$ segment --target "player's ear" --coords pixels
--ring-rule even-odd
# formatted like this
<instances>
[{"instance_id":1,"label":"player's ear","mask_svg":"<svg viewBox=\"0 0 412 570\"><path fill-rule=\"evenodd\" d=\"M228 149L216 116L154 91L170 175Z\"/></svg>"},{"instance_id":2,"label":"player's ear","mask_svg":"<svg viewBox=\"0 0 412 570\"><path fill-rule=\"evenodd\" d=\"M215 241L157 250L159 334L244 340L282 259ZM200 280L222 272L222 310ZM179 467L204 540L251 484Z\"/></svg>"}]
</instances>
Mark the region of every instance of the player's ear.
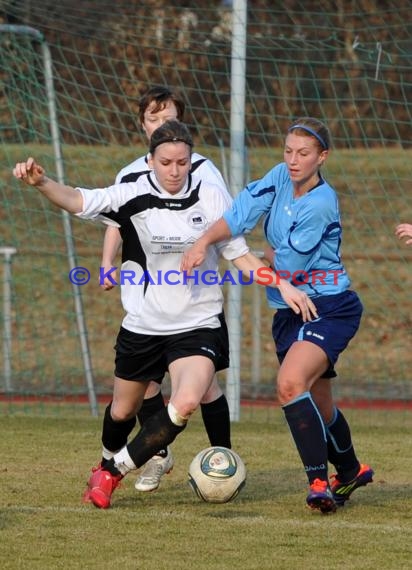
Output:
<instances>
[{"instance_id":1,"label":"player's ear","mask_svg":"<svg viewBox=\"0 0 412 570\"><path fill-rule=\"evenodd\" d=\"M151 153L149 153L148 156L148 164L151 170L152 169L153 171L153 157Z\"/></svg>"},{"instance_id":2,"label":"player's ear","mask_svg":"<svg viewBox=\"0 0 412 570\"><path fill-rule=\"evenodd\" d=\"M327 149L321 152L319 156L319 166L322 166L323 164L326 160L328 156L329 152Z\"/></svg>"}]
</instances>

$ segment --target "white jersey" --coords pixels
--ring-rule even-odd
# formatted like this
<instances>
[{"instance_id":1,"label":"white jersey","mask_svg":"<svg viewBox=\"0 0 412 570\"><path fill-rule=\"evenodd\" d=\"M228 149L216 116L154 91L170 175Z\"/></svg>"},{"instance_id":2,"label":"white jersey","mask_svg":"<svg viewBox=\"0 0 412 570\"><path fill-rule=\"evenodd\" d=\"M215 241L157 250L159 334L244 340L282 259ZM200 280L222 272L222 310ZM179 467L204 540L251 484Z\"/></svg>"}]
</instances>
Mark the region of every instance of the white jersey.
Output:
<instances>
[{"instance_id":1,"label":"white jersey","mask_svg":"<svg viewBox=\"0 0 412 570\"><path fill-rule=\"evenodd\" d=\"M250 250L241 236L209 247L207 260L195 271L192 280L179 271L182 255L231 205L231 199L228 193L223 193L221 188L189 175L186 185L178 194L172 196L160 187L153 171L139 176L136 182L121 183L107 188L91 190L78 188L83 197L83 211L77 216L88 219L100 219L106 223L119 227L123 241L122 264L120 279L122 303L126 313L122 326L130 331L142 334L159 335L174 334L204 327L216 328L220 326L218 316L223 310L223 293L218 281L208 278L212 275L218 276L218 262L220 253L229 261L245 254Z\"/></svg>"}]
</instances>

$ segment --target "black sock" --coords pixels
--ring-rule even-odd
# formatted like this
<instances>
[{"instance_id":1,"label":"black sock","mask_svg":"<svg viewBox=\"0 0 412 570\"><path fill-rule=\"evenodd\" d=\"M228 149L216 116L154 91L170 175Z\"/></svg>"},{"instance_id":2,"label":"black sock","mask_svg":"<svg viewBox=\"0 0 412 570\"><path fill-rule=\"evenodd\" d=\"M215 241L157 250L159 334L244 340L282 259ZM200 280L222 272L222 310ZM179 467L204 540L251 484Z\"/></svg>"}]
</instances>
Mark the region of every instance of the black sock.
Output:
<instances>
[{"instance_id":1,"label":"black sock","mask_svg":"<svg viewBox=\"0 0 412 570\"><path fill-rule=\"evenodd\" d=\"M168 445L172 443L179 433L183 431L187 424L180 426L173 423L170 418L167 407L162 407L164 408L147 419L138 433L132 441L127 445L127 449L130 456L137 468L141 467L145 463L161 450L166 449Z\"/></svg>"},{"instance_id":2,"label":"black sock","mask_svg":"<svg viewBox=\"0 0 412 570\"><path fill-rule=\"evenodd\" d=\"M110 460L105 460L105 461L104 465L102 462L102 468L103 466L104 470L109 472L113 475L116 476L121 474L119 470L115 467L114 460L112 457Z\"/></svg>"},{"instance_id":3,"label":"black sock","mask_svg":"<svg viewBox=\"0 0 412 570\"><path fill-rule=\"evenodd\" d=\"M103 421L102 436L102 443L105 448L110 451L116 451L122 448L127 442L128 437L136 424L136 418L134 417L125 421L114 421L110 414L112 401L106 408ZM106 463L104 459L102 463Z\"/></svg>"},{"instance_id":4,"label":"black sock","mask_svg":"<svg viewBox=\"0 0 412 570\"><path fill-rule=\"evenodd\" d=\"M319 412L308 391L295 400L282 407L293 438L302 461L310 484L317 478L323 480L327 480L327 448L325 430L323 422Z\"/></svg>"},{"instance_id":5,"label":"black sock","mask_svg":"<svg viewBox=\"0 0 412 570\"><path fill-rule=\"evenodd\" d=\"M153 397L143 400L142 406L137 415L141 427L151 416L165 408L165 405L162 393L160 392ZM163 457L167 457L167 449L162 449L155 455L159 455Z\"/></svg>"},{"instance_id":6,"label":"black sock","mask_svg":"<svg viewBox=\"0 0 412 570\"><path fill-rule=\"evenodd\" d=\"M205 404L201 404L201 409L202 417L211 446L222 446L231 449L231 433L230 416L228 403L225 395L223 394L219 398L212 402Z\"/></svg>"},{"instance_id":7,"label":"black sock","mask_svg":"<svg viewBox=\"0 0 412 570\"><path fill-rule=\"evenodd\" d=\"M327 442L328 450L328 460L335 466L339 480L346 482L352 480L357 474L360 468L360 464L356 456L353 445L349 426L342 412L336 407L334 417L330 423L326 425Z\"/></svg>"},{"instance_id":8,"label":"black sock","mask_svg":"<svg viewBox=\"0 0 412 570\"><path fill-rule=\"evenodd\" d=\"M141 427L147 419L165 407L164 399L161 392L157 393L153 398L144 399L141 408L138 413L137 416Z\"/></svg>"}]
</instances>

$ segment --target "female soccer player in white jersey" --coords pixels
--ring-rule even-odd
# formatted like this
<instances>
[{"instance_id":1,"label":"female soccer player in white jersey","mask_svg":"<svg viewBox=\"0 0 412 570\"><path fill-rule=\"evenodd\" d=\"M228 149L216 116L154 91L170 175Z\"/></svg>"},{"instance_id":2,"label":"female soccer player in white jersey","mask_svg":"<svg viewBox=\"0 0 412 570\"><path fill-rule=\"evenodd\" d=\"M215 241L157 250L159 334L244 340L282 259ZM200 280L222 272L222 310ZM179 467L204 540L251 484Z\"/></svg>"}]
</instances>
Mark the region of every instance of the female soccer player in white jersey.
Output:
<instances>
[{"instance_id":1,"label":"female soccer player in white jersey","mask_svg":"<svg viewBox=\"0 0 412 570\"><path fill-rule=\"evenodd\" d=\"M140 97L138 117L140 125L149 140L153 132L166 121L176 119L183 122L185 110L185 104L178 94L163 86L154 86ZM211 446L220 446L231 448L231 428L228 402L216 378L200 404L201 414ZM162 450L147 462L139 472L134 487L140 491L152 491L158 488L162 476L170 471L175 463L170 448ZM109 276L104 278L102 286L106 291L112 289L116 280L116 272L109 271L115 266L116 255L122 242L119 229L109 225L105 232L101 265L105 276L107 271ZM211 161L194 151L191 156L191 164L190 173L194 179L200 179L205 183L210 183L220 188L227 195L227 188L219 171ZM164 407L164 402L159 383L151 381L148 386L142 406L138 413L140 426L152 415ZM116 176L115 183L134 182L141 176L151 171L148 154L138 158L123 168ZM106 414L111 412L109 403Z\"/></svg>"},{"instance_id":2,"label":"female soccer player in white jersey","mask_svg":"<svg viewBox=\"0 0 412 570\"><path fill-rule=\"evenodd\" d=\"M265 236L272 249L271 263L278 274L289 280L310 296L318 310L319 318L306 323L287 307L276 289L267 289L268 304L276 311L273 321L272 332L280 365L277 380L277 393L293 438L303 463L310 487L306 505L325 513L335 511L337 505L343 505L355 489L372 481L373 471L369 466L360 464L355 454L348 425L342 413L333 403L331 378L336 376L334 365L358 329L362 312L362 305L356 293L349 289L350 281L340 258L341 225L337 195L319 171L329 154L330 139L327 127L314 118L304 117L292 123L287 132L284 149L284 162L271 169L263 178L248 185L235 199L231 209L199 239L193 247L184 254L182 270L189 271L203 261L209 244L243 234L255 226L263 214ZM328 477L328 460L338 469L330 484Z\"/></svg>"},{"instance_id":3,"label":"female soccer player in white jersey","mask_svg":"<svg viewBox=\"0 0 412 570\"><path fill-rule=\"evenodd\" d=\"M224 299L218 282L203 280L205 274L217 273L219 254L232 261L241 272L253 272L254 279L259 280L258 270L268 268L251 254L243 238L230 239L210 248L198 275L188 278L179 271L182 253L230 206L230 198L213 185L194 180L190 174L192 139L184 123L168 120L151 135L149 164L153 170L132 183L126 183L101 189L90 190L62 185L48 178L32 157L15 165L14 176L35 187L54 204L85 219L100 219L119 226L124 244L121 283L122 302L126 313L117 338L113 395L111 406L103 421L102 438L106 461L93 470L84 498L100 508L109 508L113 491L128 472L142 466L161 449L165 449L185 427L189 417L196 409L209 389L216 371L228 367L228 337L225 323L220 319ZM136 436L128 443L128 437L134 426L133 420L141 404L149 380L161 381L166 371L170 374L171 394L169 404L147 419ZM285 280L274 281L286 305L302 315L304 322L316 315L316 309L306 294Z\"/></svg>"}]
</instances>

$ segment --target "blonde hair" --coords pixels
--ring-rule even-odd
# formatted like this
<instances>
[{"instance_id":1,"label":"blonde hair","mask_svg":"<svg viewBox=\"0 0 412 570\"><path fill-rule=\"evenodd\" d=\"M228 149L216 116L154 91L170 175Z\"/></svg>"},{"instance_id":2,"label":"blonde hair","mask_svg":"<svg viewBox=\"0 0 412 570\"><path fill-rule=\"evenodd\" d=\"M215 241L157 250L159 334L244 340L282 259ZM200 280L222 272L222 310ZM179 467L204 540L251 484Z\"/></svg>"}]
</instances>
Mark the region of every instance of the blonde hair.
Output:
<instances>
[{"instance_id":1,"label":"blonde hair","mask_svg":"<svg viewBox=\"0 0 412 570\"><path fill-rule=\"evenodd\" d=\"M288 133L292 131L301 136L311 136L316 138L322 150L326 150L330 148L330 134L328 128L322 122L315 118L311 117L302 117L295 120L288 129Z\"/></svg>"}]
</instances>

